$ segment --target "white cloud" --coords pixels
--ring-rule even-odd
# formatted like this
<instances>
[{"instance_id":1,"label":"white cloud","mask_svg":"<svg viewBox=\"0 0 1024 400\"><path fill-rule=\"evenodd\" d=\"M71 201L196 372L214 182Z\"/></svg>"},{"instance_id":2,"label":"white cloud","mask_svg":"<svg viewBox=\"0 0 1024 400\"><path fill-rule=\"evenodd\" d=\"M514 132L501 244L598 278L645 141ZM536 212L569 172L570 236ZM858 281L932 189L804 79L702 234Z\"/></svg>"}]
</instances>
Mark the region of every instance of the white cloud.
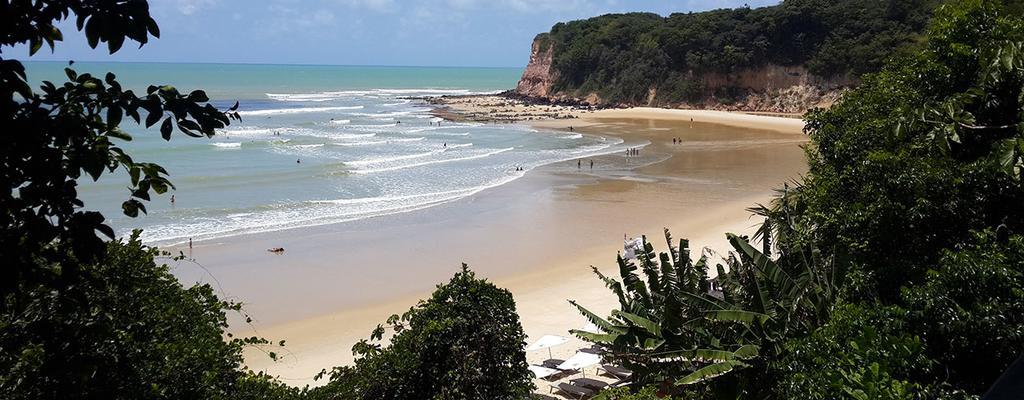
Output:
<instances>
[{"instance_id":1,"label":"white cloud","mask_svg":"<svg viewBox=\"0 0 1024 400\"><path fill-rule=\"evenodd\" d=\"M176 0L177 9L181 13L185 15L191 15L200 9L212 6L216 4L217 0Z\"/></svg>"},{"instance_id":2,"label":"white cloud","mask_svg":"<svg viewBox=\"0 0 1024 400\"><path fill-rule=\"evenodd\" d=\"M341 0L342 3L355 8L363 8L379 12L385 12L392 11L395 7L395 0Z\"/></svg>"}]
</instances>

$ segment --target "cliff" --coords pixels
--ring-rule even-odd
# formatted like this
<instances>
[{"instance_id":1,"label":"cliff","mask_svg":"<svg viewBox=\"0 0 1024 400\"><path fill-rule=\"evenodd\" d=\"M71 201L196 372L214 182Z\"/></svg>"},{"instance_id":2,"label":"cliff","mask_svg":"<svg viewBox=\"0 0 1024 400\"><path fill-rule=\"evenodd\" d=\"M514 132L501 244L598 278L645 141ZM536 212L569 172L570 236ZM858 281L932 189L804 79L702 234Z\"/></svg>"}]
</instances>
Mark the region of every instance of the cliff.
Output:
<instances>
[{"instance_id":1,"label":"cliff","mask_svg":"<svg viewBox=\"0 0 1024 400\"><path fill-rule=\"evenodd\" d=\"M558 78L557 71L552 67L554 47L549 43L545 34L541 34L534 40L529 62L514 91L516 95L548 102L575 102L593 105L612 106L655 106L760 112L787 113L801 113L813 107L829 107L844 90L857 82L847 75L824 77L812 74L804 66L784 66L771 64L756 68L743 69L732 73L710 73L698 74L688 71L684 74L690 81L699 82L699 94L689 101L665 101L658 96L659 87L650 85L647 99L642 102L608 102L596 92L566 93L553 90Z\"/></svg>"},{"instance_id":2,"label":"cliff","mask_svg":"<svg viewBox=\"0 0 1024 400\"><path fill-rule=\"evenodd\" d=\"M520 79L516 87L515 92L520 95L529 97L546 98L551 94L551 90L556 78L552 70L553 52L553 46L550 46L545 39L545 34L541 34L534 40L530 57L529 62Z\"/></svg>"},{"instance_id":3,"label":"cliff","mask_svg":"<svg viewBox=\"0 0 1024 400\"><path fill-rule=\"evenodd\" d=\"M844 88L856 83L854 77L879 70L886 60L921 45L920 37L940 0L810 0L781 2L777 5L757 8L740 8L669 14L639 13L610 14L555 24L549 32L538 35L534 41L530 62L514 94L559 102L581 102L610 106L637 105L702 108L792 113L831 103Z\"/></svg>"}]
</instances>

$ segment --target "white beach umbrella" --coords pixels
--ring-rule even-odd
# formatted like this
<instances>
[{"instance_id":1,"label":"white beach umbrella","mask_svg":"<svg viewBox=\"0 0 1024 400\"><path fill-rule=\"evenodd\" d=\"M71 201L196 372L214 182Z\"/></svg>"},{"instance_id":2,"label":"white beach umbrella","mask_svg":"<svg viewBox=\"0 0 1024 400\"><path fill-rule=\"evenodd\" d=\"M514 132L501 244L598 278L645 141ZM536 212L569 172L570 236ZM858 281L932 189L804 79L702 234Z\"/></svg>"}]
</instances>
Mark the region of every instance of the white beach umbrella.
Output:
<instances>
[{"instance_id":1,"label":"white beach umbrella","mask_svg":"<svg viewBox=\"0 0 1024 400\"><path fill-rule=\"evenodd\" d=\"M526 351L531 351L543 349L547 348L549 351L549 358L553 358L551 354L550 348L559 345L563 344L569 341L570 339L565 337L554 335L545 335L537 341L530 345L525 348Z\"/></svg>"},{"instance_id":2,"label":"white beach umbrella","mask_svg":"<svg viewBox=\"0 0 1024 400\"><path fill-rule=\"evenodd\" d=\"M577 352L576 354L556 367L561 370L583 370L583 368L597 364L601 361L601 356L595 354L583 352Z\"/></svg>"},{"instance_id":3,"label":"white beach umbrella","mask_svg":"<svg viewBox=\"0 0 1024 400\"><path fill-rule=\"evenodd\" d=\"M542 379L557 373L560 372L559 370L535 365L531 365L527 368L539 379Z\"/></svg>"}]
</instances>

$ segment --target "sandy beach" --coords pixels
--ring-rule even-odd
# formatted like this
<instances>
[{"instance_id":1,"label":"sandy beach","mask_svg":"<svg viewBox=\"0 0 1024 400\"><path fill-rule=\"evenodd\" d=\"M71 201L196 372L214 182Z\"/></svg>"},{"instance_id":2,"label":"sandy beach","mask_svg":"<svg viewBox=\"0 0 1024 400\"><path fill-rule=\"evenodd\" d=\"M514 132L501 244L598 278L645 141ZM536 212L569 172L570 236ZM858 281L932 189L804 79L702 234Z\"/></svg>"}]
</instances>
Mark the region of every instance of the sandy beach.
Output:
<instances>
[{"instance_id":1,"label":"sandy beach","mask_svg":"<svg viewBox=\"0 0 1024 400\"><path fill-rule=\"evenodd\" d=\"M620 138L640 151L636 157L614 154L553 164L529 172L523 179L450 203L407 213L349 223L197 243L192 255L203 267L188 263L177 264L175 272L184 280L213 282L229 299L244 299L253 324L234 324L233 333L288 341L285 348L250 349L246 354L248 367L275 375L292 385L318 384L311 379L322 369L352 363L350 347L393 313L400 313L427 296L435 285L448 280L464 261L481 276L514 293L521 321L530 341L546 334L569 336L567 330L582 327L586 322L566 301L572 299L602 314L615 307L614 297L591 272L591 264L615 276L615 254L622 250L623 236L647 235L658 251L665 251L663 229L668 227L676 238L689 238L695 257L705 247L721 253L729 250L724 233L752 233L757 222L744 208L770 199L771 190L807 170L800 145L806 141L799 119L718 112L637 108L584 112L576 118L529 122L538 129L594 135ZM566 358L584 345L578 339L552 349L554 358ZM530 363L549 358L547 351L527 353ZM267 254L265 248L281 246L288 250L281 256ZM284 356L273 362L263 352L273 350ZM538 392L547 393L546 383L538 380Z\"/></svg>"}]
</instances>

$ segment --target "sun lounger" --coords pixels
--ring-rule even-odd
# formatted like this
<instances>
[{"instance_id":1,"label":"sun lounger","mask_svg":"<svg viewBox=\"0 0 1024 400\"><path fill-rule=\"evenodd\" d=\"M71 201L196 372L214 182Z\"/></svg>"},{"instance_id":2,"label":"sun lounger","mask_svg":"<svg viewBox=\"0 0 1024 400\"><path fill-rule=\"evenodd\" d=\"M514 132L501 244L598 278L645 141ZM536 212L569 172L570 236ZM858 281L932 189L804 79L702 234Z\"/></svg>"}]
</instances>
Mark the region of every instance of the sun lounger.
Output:
<instances>
[{"instance_id":1,"label":"sun lounger","mask_svg":"<svg viewBox=\"0 0 1024 400\"><path fill-rule=\"evenodd\" d=\"M608 364L603 364L597 368L601 370L606 374L620 379L624 379L628 378L632 376L632 371L627 369L615 366Z\"/></svg>"},{"instance_id":2,"label":"sun lounger","mask_svg":"<svg viewBox=\"0 0 1024 400\"><path fill-rule=\"evenodd\" d=\"M574 385L590 389L597 391L601 390L609 386L609 384L605 382L598 380L590 378L578 378L570 380L570 383Z\"/></svg>"},{"instance_id":3,"label":"sun lounger","mask_svg":"<svg viewBox=\"0 0 1024 400\"><path fill-rule=\"evenodd\" d=\"M595 391L584 387L578 386L568 383L553 383L549 386L554 390L568 395L573 398L581 399L595 395Z\"/></svg>"},{"instance_id":4,"label":"sun lounger","mask_svg":"<svg viewBox=\"0 0 1024 400\"><path fill-rule=\"evenodd\" d=\"M541 366L548 368L557 369L557 366L565 362L565 360L557 359L552 359L554 358L542 361Z\"/></svg>"},{"instance_id":5,"label":"sun lounger","mask_svg":"<svg viewBox=\"0 0 1024 400\"><path fill-rule=\"evenodd\" d=\"M586 348L579 349L580 352L583 352L593 354L601 355L607 352L606 349L600 346L595 344L590 347Z\"/></svg>"},{"instance_id":6,"label":"sun lounger","mask_svg":"<svg viewBox=\"0 0 1024 400\"><path fill-rule=\"evenodd\" d=\"M549 380L558 375L562 374L562 371L556 369L535 365L529 365L528 368L531 372L533 372L536 378L541 379L547 379Z\"/></svg>"}]
</instances>

